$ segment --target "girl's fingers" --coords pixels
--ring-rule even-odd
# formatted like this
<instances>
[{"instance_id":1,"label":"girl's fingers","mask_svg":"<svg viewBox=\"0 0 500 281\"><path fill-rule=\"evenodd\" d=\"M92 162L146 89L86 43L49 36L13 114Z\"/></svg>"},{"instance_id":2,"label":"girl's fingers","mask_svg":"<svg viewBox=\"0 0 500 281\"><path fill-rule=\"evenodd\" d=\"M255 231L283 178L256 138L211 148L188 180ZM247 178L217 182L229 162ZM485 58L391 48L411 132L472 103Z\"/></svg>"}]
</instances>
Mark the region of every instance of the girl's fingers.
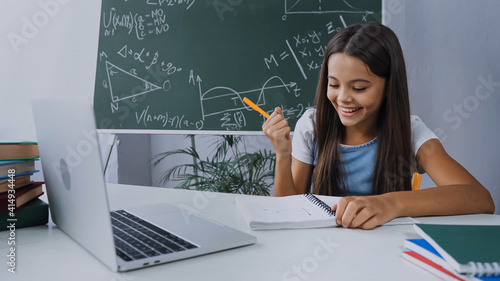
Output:
<instances>
[{"instance_id":1,"label":"girl's fingers","mask_svg":"<svg viewBox=\"0 0 500 281\"><path fill-rule=\"evenodd\" d=\"M362 211L366 207L358 200L356 200L356 197L345 197L340 199L337 208L336 219L337 217L337 224L342 226L346 228L355 228L363 223L370 217L367 213Z\"/></svg>"},{"instance_id":2,"label":"girl's fingers","mask_svg":"<svg viewBox=\"0 0 500 281\"><path fill-rule=\"evenodd\" d=\"M282 111L280 107L276 107L275 109L269 117L268 120L274 118L274 117L282 114Z\"/></svg>"},{"instance_id":3,"label":"girl's fingers","mask_svg":"<svg viewBox=\"0 0 500 281\"><path fill-rule=\"evenodd\" d=\"M338 225L342 225L342 218L348 203L349 197L344 197L339 200L338 204L334 205L336 209L336 220Z\"/></svg>"},{"instance_id":4,"label":"girl's fingers","mask_svg":"<svg viewBox=\"0 0 500 281\"><path fill-rule=\"evenodd\" d=\"M355 214L351 222L350 227L353 228L357 228L367 223L373 216L366 208L362 208L356 215Z\"/></svg>"},{"instance_id":5,"label":"girl's fingers","mask_svg":"<svg viewBox=\"0 0 500 281\"><path fill-rule=\"evenodd\" d=\"M276 124L282 120L284 120L284 119L281 115L281 108L277 107L275 110L264 123L263 125L263 129L266 127L268 127Z\"/></svg>"},{"instance_id":6,"label":"girl's fingers","mask_svg":"<svg viewBox=\"0 0 500 281\"><path fill-rule=\"evenodd\" d=\"M276 107L274 112L276 112L276 113L281 115L282 114L282 110L281 107Z\"/></svg>"},{"instance_id":7,"label":"girl's fingers","mask_svg":"<svg viewBox=\"0 0 500 281\"><path fill-rule=\"evenodd\" d=\"M334 206L336 210L336 214L337 224L347 228L352 228L371 229L383 224L393 218L393 216L387 208L387 204L381 194L376 196L358 197L345 197L340 199L338 205Z\"/></svg>"}]
</instances>

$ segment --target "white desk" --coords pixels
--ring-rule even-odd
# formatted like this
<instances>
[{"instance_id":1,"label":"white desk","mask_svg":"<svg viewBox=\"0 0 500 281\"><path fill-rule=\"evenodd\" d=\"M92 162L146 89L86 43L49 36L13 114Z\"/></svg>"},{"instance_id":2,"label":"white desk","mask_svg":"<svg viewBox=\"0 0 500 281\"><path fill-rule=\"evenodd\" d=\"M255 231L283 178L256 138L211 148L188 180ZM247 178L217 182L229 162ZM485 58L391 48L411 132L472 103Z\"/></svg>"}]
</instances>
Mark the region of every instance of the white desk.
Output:
<instances>
[{"instance_id":1,"label":"white desk","mask_svg":"<svg viewBox=\"0 0 500 281\"><path fill-rule=\"evenodd\" d=\"M151 203L167 202L197 212L202 216L233 227L256 236L258 240L256 244L240 248L124 273L115 273L110 270L51 223L47 225L16 230L17 262L16 274L7 272L8 231L0 232L0 252L3 257L0 269L0 280L104 280L108 281L125 280L259 280L436 280L440 279L403 259L402 254L404 240L408 238L419 238L410 225L379 227L369 231L339 228L264 231L251 231L235 208L234 195L230 194L213 193L111 184L108 188L110 199L110 205L114 209ZM500 215L470 215L466 216L436 217L417 218L424 223L489 224L500 225Z\"/></svg>"}]
</instances>

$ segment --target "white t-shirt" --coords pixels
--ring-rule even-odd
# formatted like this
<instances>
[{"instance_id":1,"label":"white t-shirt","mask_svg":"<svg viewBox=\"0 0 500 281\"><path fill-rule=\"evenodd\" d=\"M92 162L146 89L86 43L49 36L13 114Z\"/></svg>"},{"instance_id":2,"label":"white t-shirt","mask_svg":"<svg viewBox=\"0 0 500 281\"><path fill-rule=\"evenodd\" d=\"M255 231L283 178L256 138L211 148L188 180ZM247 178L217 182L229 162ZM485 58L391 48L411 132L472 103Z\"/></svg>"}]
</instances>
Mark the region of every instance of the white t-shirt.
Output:
<instances>
[{"instance_id":1,"label":"white t-shirt","mask_svg":"<svg viewBox=\"0 0 500 281\"><path fill-rule=\"evenodd\" d=\"M314 122L316 114L316 109L308 109L297 122L295 128L292 141L292 156L296 159L304 163L312 165L314 164L314 149L313 147L315 142L314 127ZM431 139L438 139L434 132L427 127L419 117L415 115L411 115L411 122L412 144L415 158L418 150L422 144ZM421 173L426 173L419 167L418 172Z\"/></svg>"}]
</instances>

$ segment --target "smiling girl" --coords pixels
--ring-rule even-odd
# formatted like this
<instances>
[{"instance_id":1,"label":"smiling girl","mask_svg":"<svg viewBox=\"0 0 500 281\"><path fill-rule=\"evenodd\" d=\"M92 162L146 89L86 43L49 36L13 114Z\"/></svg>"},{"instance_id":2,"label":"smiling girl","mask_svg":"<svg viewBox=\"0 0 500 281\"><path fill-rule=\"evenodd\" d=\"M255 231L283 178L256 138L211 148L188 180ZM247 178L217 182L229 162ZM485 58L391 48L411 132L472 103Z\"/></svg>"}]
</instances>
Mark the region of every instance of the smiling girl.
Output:
<instances>
[{"instance_id":1,"label":"smiling girl","mask_svg":"<svg viewBox=\"0 0 500 281\"><path fill-rule=\"evenodd\" d=\"M393 31L377 22L350 26L338 33L327 45L320 75L315 101L315 109L308 109L296 124L292 143L289 126L278 106L263 126L263 131L270 140L276 153L275 197L308 193L312 185L313 194L344 196L332 209L336 211L337 223L345 227L370 229L402 216L450 215L476 213L494 213L495 206L489 192L465 169L447 154L437 136L416 116L410 114L410 110L405 63L399 42ZM438 187L411 192L411 177L416 170L420 173L426 172Z\"/></svg>"}]
</instances>

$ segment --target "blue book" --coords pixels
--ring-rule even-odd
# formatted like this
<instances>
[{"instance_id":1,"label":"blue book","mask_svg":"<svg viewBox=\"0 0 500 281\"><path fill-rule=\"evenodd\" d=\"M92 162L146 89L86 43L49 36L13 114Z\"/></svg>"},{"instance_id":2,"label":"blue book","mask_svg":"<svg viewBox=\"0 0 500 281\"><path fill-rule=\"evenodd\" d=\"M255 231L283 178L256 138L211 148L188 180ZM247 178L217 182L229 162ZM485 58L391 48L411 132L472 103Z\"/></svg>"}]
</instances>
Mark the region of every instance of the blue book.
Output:
<instances>
[{"instance_id":1,"label":"blue book","mask_svg":"<svg viewBox=\"0 0 500 281\"><path fill-rule=\"evenodd\" d=\"M13 173L9 171L14 171L14 176L18 176L22 174L35 171L35 159L32 159L28 160L0 160L0 179L8 177L12 175Z\"/></svg>"},{"instance_id":2,"label":"blue book","mask_svg":"<svg viewBox=\"0 0 500 281\"><path fill-rule=\"evenodd\" d=\"M443 258L425 239L421 238L422 239L406 239L404 246L408 249L418 253L430 259L434 260L441 261L441 260L445 262Z\"/></svg>"},{"instance_id":3,"label":"blue book","mask_svg":"<svg viewBox=\"0 0 500 281\"><path fill-rule=\"evenodd\" d=\"M36 160L38 160L38 158L34 158L36 159L24 159L8 160L0 160L0 165L9 164L17 163L28 162L32 162Z\"/></svg>"},{"instance_id":4,"label":"blue book","mask_svg":"<svg viewBox=\"0 0 500 281\"><path fill-rule=\"evenodd\" d=\"M37 172L39 172L39 170L36 170L32 171L24 173L17 174L17 172L15 175L16 177L28 175L31 175ZM1 179L5 179L9 178L9 175L5 175L7 176L0 176L0 181Z\"/></svg>"}]
</instances>

